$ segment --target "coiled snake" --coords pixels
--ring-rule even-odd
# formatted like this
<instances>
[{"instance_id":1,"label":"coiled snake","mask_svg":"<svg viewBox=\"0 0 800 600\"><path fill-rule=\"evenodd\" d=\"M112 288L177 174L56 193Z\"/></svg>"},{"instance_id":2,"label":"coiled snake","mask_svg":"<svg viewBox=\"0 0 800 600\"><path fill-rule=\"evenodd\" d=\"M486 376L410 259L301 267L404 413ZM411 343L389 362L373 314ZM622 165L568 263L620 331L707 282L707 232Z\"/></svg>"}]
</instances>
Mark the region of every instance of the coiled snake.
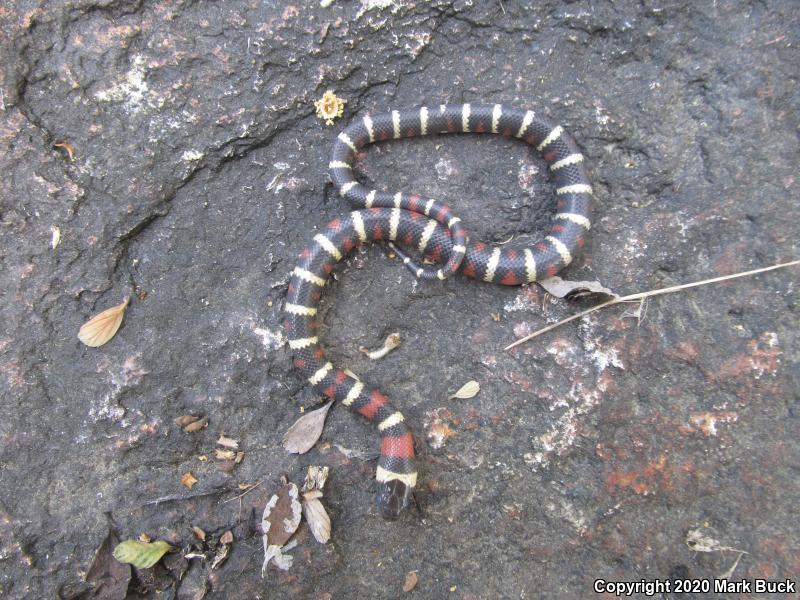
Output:
<instances>
[{"instance_id":1,"label":"coiled snake","mask_svg":"<svg viewBox=\"0 0 800 600\"><path fill-rule=\"evenodd\" d=\"M380 487L376 501L383 518L396 519L408 505L417 480L413 437L402 416L386 396L332 365L318 339L316 317L321 293L335 265L357 245L383 239L417 251L440 265L436 268L419 265L399 249L398 254L417 277L424 279L444 279L458 270L466 276L505 285L517 285L551 276L570 263L581 246L590 227L591 187L584 168L584 160L575 143L560 126L553 126L530 111L512 109L499 105L463 104L399 111L355 119L335 140L329 165L331 177L340 194L359 210L330 222L300 254L298 266L292 271L285 308L284 326L296 366L317 392L338 401L377 425L382 441L376 476ZM380 141L450 132L461 133L491 133L522 139L542 153L554 181L557 203L550 234L531 247L509 244L502 248L469 239L460 221L444 203L415 194L372 190L355 181L353 169L358 149Z\"/></svg>"}]
</instances>

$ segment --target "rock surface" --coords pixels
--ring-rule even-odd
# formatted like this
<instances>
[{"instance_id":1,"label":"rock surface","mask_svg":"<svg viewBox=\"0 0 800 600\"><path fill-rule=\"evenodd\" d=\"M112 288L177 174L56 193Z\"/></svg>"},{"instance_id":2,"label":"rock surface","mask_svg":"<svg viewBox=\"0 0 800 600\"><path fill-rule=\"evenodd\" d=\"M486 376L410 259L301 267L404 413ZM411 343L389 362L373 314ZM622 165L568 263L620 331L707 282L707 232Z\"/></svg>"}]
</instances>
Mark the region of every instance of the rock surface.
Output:
<instances>
[{"instance_id":1,"label":"rock surface","mask_svg":"<svg viewBox=\"0 0 800 600\"><path fill-rule=\"evenodd\" d=\"M0 596L11 598L93 598L84 575L111 527L125 540L145 532L182 549L197 541L189 527L200 526L212 540L231 529L234 539L227 561L215 569L177 556L131 579L129 597L206 598L400 598L407 571L417 572L416 598L589 598L594 581L718 577L733 565L737 551L696 552L686 546L687 533L698 529L723 545L745 551L732 577L800 578L797 467L800 462L800 365L797 270L785 270L650 300L637 319L636 306L597 313L508 353L501 349L515 339L577 309L532 287L504 289L457 276L445 282L419 284L378 246L349 257L326 295L322 334L335 358L397 401L419 442L422 516L385 524L373 504L375 434L340 406L333 407L318 447L299 457L285 454L280 438L304 408L317 403L292 368L279 323L288 272L313 231L348 210L330 185L325 167L333 138L353 115L424 104L494 101L538 110L573 133L587 159L596 192L596 224L582 258L561 275L569 279L595 279L623 294L761 267L798 257L799 56L796 6L790 1L503 2L371 0L326 3L9 0L0 9L0 167ZM455 136L383 144L370 149L359 163L361 177L385 189L414 191L447 200L475 238L496 242L541 234L554 202L542 161L521 144L493 137ZM333 522L332 541L321 547L302 525L290 570L261 572L260 512L284 474L299 484L310 463L332 467L324 498ZM87 349L75 336L83 321L130 295L133 299L118 335L105 347ZM347 101L344 120L328 128L314 116L313 102L329 88ZM212 456L220 432L238 440L246 458L232 469ZM396 330L404 345L374 363L356 349L377 346ZM172 421L182 414L207 415L208 428L185 434ZM470 400L445 400L470 378L481 382L481 394ZM190 491L179 483L188 471L199 480ZM240 499L240 482L261 485Z\"/></svg>"}]
</instances>

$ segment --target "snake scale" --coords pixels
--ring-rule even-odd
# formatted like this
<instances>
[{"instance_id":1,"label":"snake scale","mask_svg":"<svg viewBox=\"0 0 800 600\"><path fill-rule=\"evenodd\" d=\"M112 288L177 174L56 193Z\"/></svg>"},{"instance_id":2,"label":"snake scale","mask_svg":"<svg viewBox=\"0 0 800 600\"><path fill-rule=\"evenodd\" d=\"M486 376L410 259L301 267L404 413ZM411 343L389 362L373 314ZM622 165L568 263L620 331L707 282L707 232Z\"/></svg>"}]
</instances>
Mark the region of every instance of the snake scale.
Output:
<instances>
[{"instance_id":1,"label":"snake scale","mask_svg":"<svg viewBox=\"0 0 800 600\"><path fill-rule=\"evenodd\" d=\"M590 226L592 189L584 167L584 159L573 139L559 126L553 126L530 111L508 108L498 104L464 104L396 111L355 119L335 140L329 166L331 179L339 192L357 210L330 222L300 254L298 263L291 275L285 307L284 325L295 365L317 392L340 402L376 425L382 440L376 475L379 486L377 504L382 517L395 520L409 504L417 481L413 438L403 416L379 390L371 388L328 361L317 334L318 324L316 318L321 295L335 265L359 244L385 240L429 258L437 267L420 266L401 250L396 250L408 268L420 279L444 279L458 271L471 278L506 285L517 285L552 276L570 262L583 245ZM354 179L354 166L359 149L381 141L444 133L490 133L521 139L538 150L547 163L556 192L556 209L548 236L530 247L515 243L499 247L469 239L460 219L442 202L410 193L392 193L368 188Z\"/></svg>"}]
</instances>

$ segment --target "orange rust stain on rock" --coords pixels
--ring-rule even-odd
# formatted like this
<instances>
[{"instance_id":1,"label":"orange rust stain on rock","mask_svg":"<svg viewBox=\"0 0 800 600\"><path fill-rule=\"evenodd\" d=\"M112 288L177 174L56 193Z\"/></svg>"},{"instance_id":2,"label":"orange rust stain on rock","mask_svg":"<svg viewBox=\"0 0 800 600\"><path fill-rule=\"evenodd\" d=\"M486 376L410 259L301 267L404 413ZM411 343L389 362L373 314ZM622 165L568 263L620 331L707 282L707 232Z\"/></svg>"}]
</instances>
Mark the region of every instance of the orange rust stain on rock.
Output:
<instances>
[{"instance_id":1,"label":"orange rust stain on rock","mask_svg":"<svg viewBox=\"0 0 800 600\"><path fill-rule=\"evenodd\" d=\"M771 334L765 333L757 340L750 340L747 345L747 351L739 354L724 362L720 368L709 374L709 378L714 381L723 381L732 379L753 377L757 379L764 375L774 375L779 368L781 351Z\"/></svg>"},{"instance_id":2,"label":"orange rust stain on rock","mask_svg":"<svg viewBox=\"0 0 800 600\"><path fill-rule=\"evenodd\" d=\"M690 342L682 342L664 351L668 358L675 360L680 360L690 364L695 362L699 355L698 349L696 345Z\"/></svg>"},{"instance_id":3,"label":"orange rust stain on rock","mask_svg":"<svg viewBox=\"0 0 800 600\"><path fill-rule=\"evenodd\" d=\"M611 492L618 488L622 490L627 488L639 495L645 495L655 493L659 491L669 495L675 492L674 478L675 474L685 474L694 472L694 465L689 461L677 466L668 464L667 455L662 453L658 458L647 463L638 470L614 470L606 476L606 487Z\"/></svg>"}]
</instances>

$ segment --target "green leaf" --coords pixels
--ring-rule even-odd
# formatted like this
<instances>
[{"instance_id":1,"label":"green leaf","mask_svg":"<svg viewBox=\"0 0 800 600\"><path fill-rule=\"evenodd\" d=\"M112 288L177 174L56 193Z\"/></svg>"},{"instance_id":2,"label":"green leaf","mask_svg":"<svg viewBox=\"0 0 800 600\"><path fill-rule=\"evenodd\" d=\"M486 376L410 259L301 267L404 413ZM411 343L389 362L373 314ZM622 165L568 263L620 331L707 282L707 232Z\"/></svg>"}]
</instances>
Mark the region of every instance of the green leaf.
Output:
<instances>
[{"instance_id":1,"label":"green leaf","mask_svg":"<svg viewBox=\"0 0 800 600\"><path fill-rule=\"evenodd\" d=\"M120 562L131 564L135 567L141 569L149 568L156 564L165 553L172 549L171 545L164 541L157 541L150 543L130 539L122 542L115 547L113 554L114 558Z\"/></svg>"}]
</instances>

